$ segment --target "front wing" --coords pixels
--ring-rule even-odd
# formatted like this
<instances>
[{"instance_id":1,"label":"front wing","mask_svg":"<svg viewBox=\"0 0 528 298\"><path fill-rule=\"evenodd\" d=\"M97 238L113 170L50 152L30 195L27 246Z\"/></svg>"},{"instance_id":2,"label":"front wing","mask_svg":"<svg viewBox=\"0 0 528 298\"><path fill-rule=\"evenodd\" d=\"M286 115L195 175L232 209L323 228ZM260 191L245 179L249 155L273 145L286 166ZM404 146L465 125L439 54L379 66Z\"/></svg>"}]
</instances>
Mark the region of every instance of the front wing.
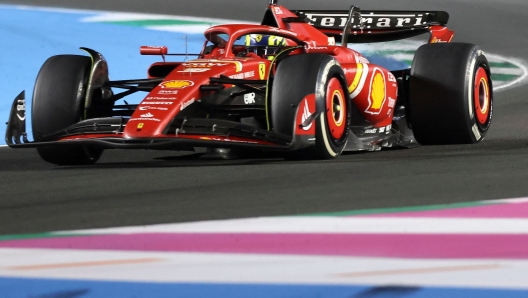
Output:
<instances>
[{"instance_id":1,"label":"front wing","mask_svg":"<svg viewBox=\"0 0 528 298\"><path fill-rule=\"evenodd\" d=\"M26 125L25 93L21 92L15 99L12 106L6 132L6 142L9 147L16 148L27 148L69 146L90 146L108 149L146 149L169 150L191 150L195 147L244 148L283 151L292 151L313 145L313 141L304 136L298 136L292 137L257 128L236 122L216 119L188 119L178 122L174 121L166 129L166 134L144 138L128 138L124 136L123 131L128 119L121 117L99 118L85 120L49 135L45 136L39 142L32 142L27 139Z\"/></svg>"}]
</instances>

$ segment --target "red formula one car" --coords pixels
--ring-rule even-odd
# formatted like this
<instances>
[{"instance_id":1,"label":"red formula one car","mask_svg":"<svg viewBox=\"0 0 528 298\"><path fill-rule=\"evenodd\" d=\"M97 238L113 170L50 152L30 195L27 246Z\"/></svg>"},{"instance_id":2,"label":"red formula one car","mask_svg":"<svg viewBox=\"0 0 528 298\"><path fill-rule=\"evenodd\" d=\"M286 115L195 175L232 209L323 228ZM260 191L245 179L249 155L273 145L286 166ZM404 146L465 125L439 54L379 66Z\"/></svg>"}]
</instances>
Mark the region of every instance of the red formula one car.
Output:
<instances>
[{"instance_id":1,"label":"red formula one car","mask_svg":"<svg viewBox=\"0 0 528 298\"><path fill-rule=\"evenodd\" d=\"M83 48L90 56L62 55L50 57L41 68L34 90L32 106L33 142L28 141L25 129L25 101L23 92L15 99L8 124L6 143L13 148L36 147L42 159L55 164L89 164L97 161L104 149L134 149L192 150L197 147L216 148L233 148L283 152L286 158L333 159L346 150L378 150L383 147L399 146L410 147L417 145L476 143L481 141L489 128L492 115L492 86L488 61L478 46L465 43L450 43L454 33L445 27L449 17L446 12L422 11L363 11L353 6L349 11L291 11L271 0L261 25L222 25L212 27L205 32L206 41L197 59L184 62L159 62L150 66L147 79L116 81L109 80L107 63L101 53ZM350 44L388 41L413 37L425 33L430 34L429 43L418 48L410 69L391 71L371 63L360 53L349 48ZM139 105L114 105L116 101L135 92L147 92ZM141 54L168 56L167 47L141 47ZM114 94L116 88L126 89L123 93Z\"/></svg>"}]
</instances>

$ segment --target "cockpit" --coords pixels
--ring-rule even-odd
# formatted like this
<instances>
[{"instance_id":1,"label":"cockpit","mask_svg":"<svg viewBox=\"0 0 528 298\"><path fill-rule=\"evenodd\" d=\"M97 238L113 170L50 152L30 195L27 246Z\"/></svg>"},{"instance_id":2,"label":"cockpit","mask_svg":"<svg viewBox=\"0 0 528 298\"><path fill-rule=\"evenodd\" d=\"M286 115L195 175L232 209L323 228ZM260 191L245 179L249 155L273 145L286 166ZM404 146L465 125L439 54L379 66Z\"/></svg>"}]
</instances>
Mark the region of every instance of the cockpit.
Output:
<instances>
[{"instance_id":1,"label":"cockpit","mask_svg":"<svg viewBox=\"0 0 528 298\"><path fill-rule=\"evenodd\" d=\"M285 49L299 45L302 42L293 36L288 36L287 32L268 32L271 30L265 30L260 26L248 29L245 26L243 30L224 30L227 29L236 29L234 24L230 26L223 26L223 28L212 28L205 33L206 40L202 53L203 58L208 59L239 57L271 59ZM223 30L213 30L215 29L225 29Z\"/></svg>"}]
</instances>

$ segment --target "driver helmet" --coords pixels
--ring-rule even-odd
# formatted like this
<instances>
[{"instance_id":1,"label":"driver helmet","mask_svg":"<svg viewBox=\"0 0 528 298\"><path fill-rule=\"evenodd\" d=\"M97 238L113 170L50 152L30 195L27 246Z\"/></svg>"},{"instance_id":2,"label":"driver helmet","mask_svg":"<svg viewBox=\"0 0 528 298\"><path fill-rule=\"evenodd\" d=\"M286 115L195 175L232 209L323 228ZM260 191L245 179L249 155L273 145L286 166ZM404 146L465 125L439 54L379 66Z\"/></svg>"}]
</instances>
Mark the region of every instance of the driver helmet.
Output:
<instances>
[{"instance_id":1,"label":"driver helmet","mask_svg":"<svg viewBox=\"0 0 528 298\"><path fill-rule=\"evenodd\" d=\"M283 37L271 35L255 34L251 34L246 36L246 40L245 44L247 48L247 53L251 52L256 54L262 57L272 55L276 55L282 47L286 45L286 39Z\"/></svg>"}]
</instances>

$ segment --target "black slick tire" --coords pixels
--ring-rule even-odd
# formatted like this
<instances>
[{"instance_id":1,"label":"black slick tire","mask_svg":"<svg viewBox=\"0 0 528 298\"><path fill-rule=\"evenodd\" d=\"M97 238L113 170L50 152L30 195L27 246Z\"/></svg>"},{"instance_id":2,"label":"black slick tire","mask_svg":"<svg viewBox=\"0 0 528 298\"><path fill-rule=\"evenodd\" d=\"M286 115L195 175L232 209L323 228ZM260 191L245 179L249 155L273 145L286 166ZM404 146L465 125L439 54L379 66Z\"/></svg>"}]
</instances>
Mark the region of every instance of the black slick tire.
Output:
<instances>
[{"instance_id":1,"label":"black slick tire","mask_svg":"<svg viewBox=\"0 0 528 298\"><path fill-rule=\"evenodd\" d=\"M309 94L315 94L318 117L313 122L315 126L316 134L315 146L288 154L287 159L331 159L340 155L346 145L350 126L350 100L343 71L338 62L330 56L321 54L302 54L286 58L278 64L271 93L271 121L273 131L294 137L295 123L298 108L302 100ZM327 102L331 99L328 94L329 84L339 82L340 98L342 104L341 126L342 133L337 137L333 137L332 123L328 116L330 107Z\"/></svg>"},{"instance_id":2,"label":"black slick tire","mask_svg":"<svg viewBox=\"0 0 528 298\"><path fill-rule=\"evenodd\" d=\"M46 136L57 132L84 119L84 107L87 84L91 67L91 58L77 55L59 55L50 57L43 65L37 77L34 90L32 104L32 123L33 137L35 141L42 141ZM103 153L102 149L80 146L71 147L66 146L62 147L41 147L37 148L38 153L43 160L56 165L83 165L95 163Z\"/></svg>"},{"instance_id":3,"label":"black slick tire","mask_svg":"<svg viewBox=\"0 0 528 298\"><path fill-rule=\"evenodd\" d=\"M493 101L493 90L488 61L478 46L466 43L446 43L442 44L427 44L420 47L415 54L411 70L409 90L408 114L414 135L417 141L423 145L456 144L470 144L480 142L485 136L491 124Z\"/></svg>"}]
</instances>

